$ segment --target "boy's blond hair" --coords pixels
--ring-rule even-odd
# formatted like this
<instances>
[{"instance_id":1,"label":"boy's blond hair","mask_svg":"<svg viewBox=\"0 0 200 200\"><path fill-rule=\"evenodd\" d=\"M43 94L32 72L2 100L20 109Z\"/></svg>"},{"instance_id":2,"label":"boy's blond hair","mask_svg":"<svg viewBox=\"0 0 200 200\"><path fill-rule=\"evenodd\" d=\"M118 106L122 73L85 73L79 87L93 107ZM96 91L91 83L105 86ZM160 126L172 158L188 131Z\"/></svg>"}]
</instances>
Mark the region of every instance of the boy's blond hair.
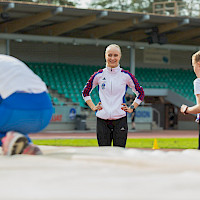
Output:
<instances>
[{"instance_id":1,"label":"boy's blond hair","mask_svg":"<svg viewBox=\"0 0 200 200\"><path fill-rule=\"evenodd\" d=\"M200 62L200 51L197 51L196 53L192 55L192 61L196 63L196 62Z\"/></svg>"}]
</instances>

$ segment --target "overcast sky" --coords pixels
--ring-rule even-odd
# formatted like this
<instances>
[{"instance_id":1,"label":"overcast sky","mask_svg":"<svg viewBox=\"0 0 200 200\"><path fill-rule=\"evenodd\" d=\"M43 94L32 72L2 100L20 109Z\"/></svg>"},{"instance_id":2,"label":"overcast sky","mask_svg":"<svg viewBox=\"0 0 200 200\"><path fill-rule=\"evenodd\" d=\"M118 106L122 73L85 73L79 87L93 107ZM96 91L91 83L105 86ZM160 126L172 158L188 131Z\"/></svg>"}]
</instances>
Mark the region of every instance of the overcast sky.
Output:
<instances>
[{"instance_id":1,"label":"overcast sky","mask_svg":"<svg viewBox=\"0 0 200 200\"><path fill-rule=\"evenodd\" d=\"M80 6L78 7L87 8L88 6L88 4L93 0L80 0L79 3L80 1Z\"/></svg>"}]
</instances>

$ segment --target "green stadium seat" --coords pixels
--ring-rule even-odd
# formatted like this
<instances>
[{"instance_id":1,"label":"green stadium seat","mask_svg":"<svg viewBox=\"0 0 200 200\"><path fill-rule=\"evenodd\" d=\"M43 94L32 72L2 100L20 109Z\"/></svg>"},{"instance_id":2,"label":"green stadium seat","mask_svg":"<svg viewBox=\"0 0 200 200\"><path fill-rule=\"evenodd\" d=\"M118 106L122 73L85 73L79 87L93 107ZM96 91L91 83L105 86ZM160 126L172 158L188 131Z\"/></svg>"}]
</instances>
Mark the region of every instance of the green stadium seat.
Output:
<instances>
[{"instance_id":1,"label":"green stadium seat","mask_svg":"<svg viewBox=\"0 0 200 200\"><path fill-rule=\"evenodd\" d=\"M102 68L101 66L87 66L75 65L60 63L27 63L31 70L32 70L41 77L48 86L52 89L58 92L58 94L62 95L73 102L79 102L81 107L85 107L85 103L82 98L81 93L86 83L92 74ZM143 88L153 88L157 89L168 88L173 91L181 95L190 100L195 101L195 99L192 88L193 88L193 80L195 79L195 75L192 69L171 69L145 68L140 67L135 70L136 77L139 82ZM99 99L98 93L98 89L96 88L92 91L91 95L95 103L98 103ZM60 104L60 102L53 98L54 104ZM184 82L182 81L184 76ZM128 67L127 69L130 71Z\"/></svg>"}]
</instances>

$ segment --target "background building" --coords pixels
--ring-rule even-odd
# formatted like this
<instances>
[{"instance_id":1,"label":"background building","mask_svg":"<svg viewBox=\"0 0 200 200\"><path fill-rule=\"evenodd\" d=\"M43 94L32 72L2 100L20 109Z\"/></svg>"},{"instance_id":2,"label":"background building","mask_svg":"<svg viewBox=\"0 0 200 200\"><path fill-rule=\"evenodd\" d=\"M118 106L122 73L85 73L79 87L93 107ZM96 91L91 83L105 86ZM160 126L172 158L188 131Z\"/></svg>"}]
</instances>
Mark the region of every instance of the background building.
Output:
<instances>
[{"instance_id":1,"label":"background building","mask_svg":"<svg viewBox=\"0 0 200 200\"><path fill-rule=\"evenodd\" d=\"M0 53L11 55L20 59L27 63L32 70L36 73L45 81L48 86L51 99L55 106L55 113L52 119L52 122L47 129L59 130L64 129L84 129L86 128L95 129L95 121L94 114L88 109L81 96L81 92L86 82L92 73L105 66L104 54L105 48L108 44L115 43L119 44L122 48L122 54L121 66L135 74L139 82L143 86L145 93L145 101L136 114L136 129L196 129L198 125L194 122L195 116L183 116L179 112L179 108L181 104L193 105L196 102L193 94L193 82L195 76L192 70L191 61L191 55L199 49L200 45L199 33L200 31L200 19L196 17L163 15L163 13L155 14L136 13L106 10L100 10L84 9L62 6L15 2L9 1L0 1L1 12L0 25ZM76 117L72 118L72 110L75 109L77 115L87 115L86 126L79 124L85 120L80 117L78 122ZM92 97L95 103L99 102L97 90L92 91ZM126 92L131 93L130 89Z\"/></svg>"}]
</instances>

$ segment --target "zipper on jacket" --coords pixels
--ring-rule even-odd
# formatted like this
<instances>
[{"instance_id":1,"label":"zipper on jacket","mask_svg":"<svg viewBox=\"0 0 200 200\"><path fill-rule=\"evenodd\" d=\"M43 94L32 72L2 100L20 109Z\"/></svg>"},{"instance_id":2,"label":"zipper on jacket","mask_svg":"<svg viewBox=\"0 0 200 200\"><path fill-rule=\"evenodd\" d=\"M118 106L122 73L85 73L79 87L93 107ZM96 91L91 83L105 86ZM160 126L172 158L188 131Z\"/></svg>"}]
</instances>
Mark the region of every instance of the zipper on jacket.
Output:
<instances>
[{"instance_id":1,"label":"zipper on jacket","mask_svg":"<svg viewBox=\"0 0 200 200\"><path fill-rule=\"evenodd\" d=\"M111 97L112 95L112 77L111 79ZM112 106L112 97L111 100L111 104L110 109ZM110 111L110 120L111 118L111 109Z\"/></svg>"},{"instance_id":2,"label":"zipper on jacket","mask_svg":"<svg viewBox=\"0 0 200 200\"><path fill-rule=\"evenodd\" d=\"M112 106L112 98L111 98L110 111L110 119L112 119L112 112L111 114L112 108L111 110ZM112 94L112 74L111 76L111 96ZM111 73L113 71L111 67Z\"/></svg>"}]
</instances>

